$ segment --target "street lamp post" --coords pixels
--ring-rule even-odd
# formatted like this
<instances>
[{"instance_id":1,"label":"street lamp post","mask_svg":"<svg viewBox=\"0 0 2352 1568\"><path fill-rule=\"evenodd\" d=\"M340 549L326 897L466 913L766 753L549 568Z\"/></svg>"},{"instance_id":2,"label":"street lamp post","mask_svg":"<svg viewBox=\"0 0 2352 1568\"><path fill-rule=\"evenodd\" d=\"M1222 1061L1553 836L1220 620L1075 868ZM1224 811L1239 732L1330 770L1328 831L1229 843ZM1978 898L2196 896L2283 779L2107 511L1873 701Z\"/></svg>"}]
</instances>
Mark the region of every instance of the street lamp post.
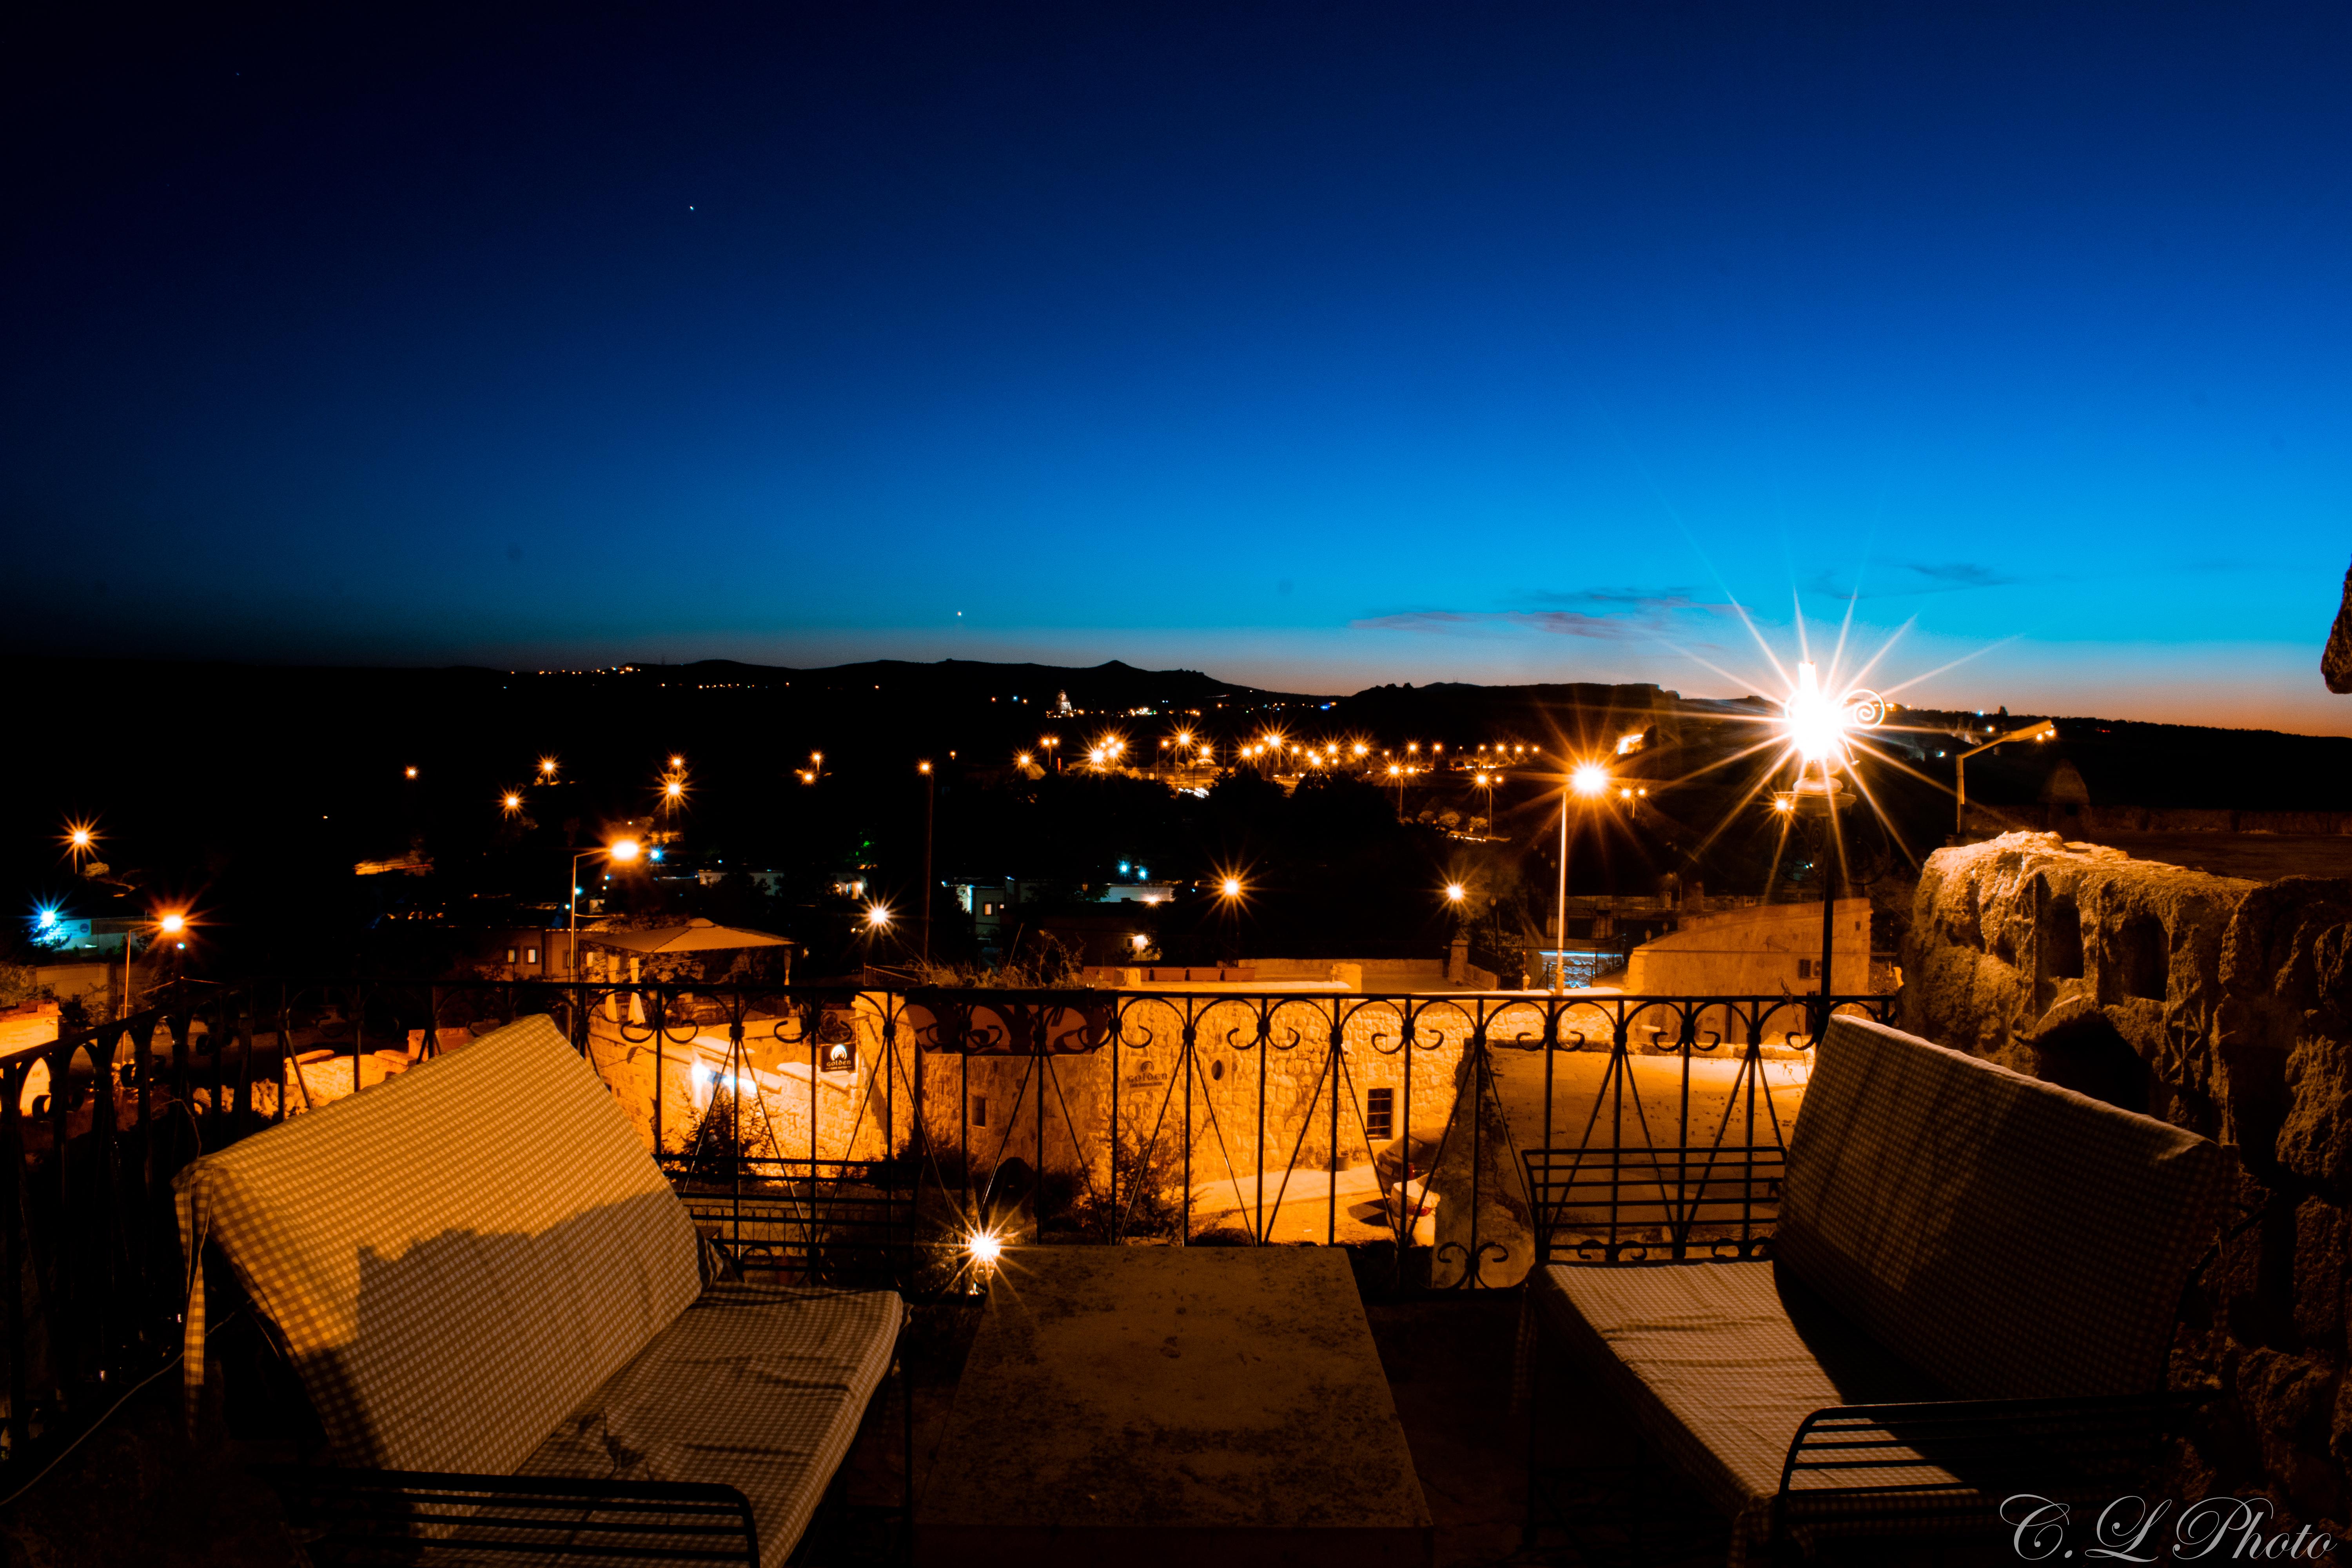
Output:
<instances>
[{"instance_id":1,"label":"street lamp post","mask_svg":"<svg viewBox=\"0 0 2352 1568\"><path fill-rule=\"evenodd\" d=\"M1956 756L1956 835L1966 835L1965 816L1966 798L1965 783L1965 763L1969 758L2005 743L2030 739L2038 742L2056 738L2057 732L2054 723L2045 721L1998 737Z\"/></svg>"},{"instance_id":2,"label":"street lamp post","mask_svg":"<svg viewBox=\"0 0 2352 1568\"><path fill-rule=\"evenodd\" d=\"M1855 798L1835 775L1840 766L1852 766L1845 742L1850 730L1875 727L1885 716L1885 703L1874 691L1855 688L1832 700L1822 689L1815 664L1800 662L1796 688L1784 703L1784 724L1798 767L1793 788L1774 794L1773 809L1790 816L1812 819L1818 824L1816 858L1822 871L1822 944L1817 973L1819 997L1816 1038L1825 1034L1833 1004L1832 987L1838 871L1831 866L1832 852L1843 861L1842 838L1836 828L1836 816Z\"/></svg>"},{"instance_id":3,"label":"street lamp post","mask_svg":"<svg viewBox=\"0 0 2352 1568\"><path fill-rule=\"evenodd\" d=\"M924 846L922 862L922 900L920 908L920 961L928 968L933 899L932 880L935 777L932 763L926 759L918 765L925 784Z\"/></svg>"},{"instance_id":4,"label":"street lamp post","mask_svg":"<svg viewBox=\"0 0 2352 1568\"><path fill-rule=\"evenodd\" d=\"M1571 767L1563 778L1556 911L1556 950L1552 989L1555 994L1565 993L1566 890L1569 853L1570 798L1571 793L1591 800L1604 795L1610 782L1605 769L1591 762Z\"/></svg>"},{"instance_id":5,"label":"street lamp post","mask_svg":"<svg viewBox=\"0 0 2352 1568\"><path fill-rule=\"evenodd\" d=\"M641 847L635 839L624 837L615 840L609 846L582 851L572 857L568 907L568 942L567 963L571 977L576 981L579 977L577 956L577 923L578 867L583 859L603 854L613 863L626 864L635 861Z\"/></svg>"},{"instance_id":6,"label":"street lamp post","mask_svg":"<svg viewBox=\"0 0 2352 1568\"><path fill-rule=\"evenodd\" d=\"M1231 962L1237 964L1239 960L1238 941L1238 906L1244 889L1239 877L1228 875L1221 879L1218 890L1228 934L1226 949L1232 955ZM1221 954L1221 963L1226 962Z\"/></svg>"},{"instance_id":7,"label":"street lamp post","mask_svg":"<svg viewBox=\"0 0 2352 1568\"><path fill-rule=\"evenodd\" d=\"M124 936L125 969L121 1016L127 1018L132 1011L133 980L132 962L135 931L126 930ZM177 937L186 930L186 916L175 910L161 913L154 921L157 935L163 937Z\"/></svg>"}]
</instances>

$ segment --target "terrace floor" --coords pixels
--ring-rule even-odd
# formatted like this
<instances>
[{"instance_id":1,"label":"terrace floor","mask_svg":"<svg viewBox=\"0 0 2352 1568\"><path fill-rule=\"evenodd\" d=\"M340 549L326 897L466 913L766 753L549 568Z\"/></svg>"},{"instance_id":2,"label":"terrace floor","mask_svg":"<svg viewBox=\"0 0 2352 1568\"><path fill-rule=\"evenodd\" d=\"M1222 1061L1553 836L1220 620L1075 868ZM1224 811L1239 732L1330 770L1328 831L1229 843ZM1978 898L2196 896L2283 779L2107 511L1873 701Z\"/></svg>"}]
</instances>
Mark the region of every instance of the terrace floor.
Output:
<instances>
[{"instance_id":1,"label":"terrace floor","mask_svg":"<svg viewBox=\"0 0 2352 1568\"><path fill-rule=\"evenodd\" d=\"M1367 1302L1367 1315L1436 1528L1437 1568L1510 1563L1581 1565L1633 1561L1621 1551L1623 1530L1607 1499L1591 1497L1588 1551L1581 1552L1555 1531L1535 1551L1522 1549L1527 1424L1509 1410L1520 1295L1514 1289L1458 1298ZM915 1380L916 1461L919 1489L944 1435L961 1367L982 1320L977 1300L969 1308L954 1305L918 1308L905 1347ZM1713 1567L1723 1563L1728 1534L1668 1476L1645 1505L1683 1521L1675 1542L1653 1541L1643 1561L1658 1568ZM895 1423L870 1421L849 1461L852 1501L881 1503L896 1496L900 1461Z\"/></svg>"},{"instance_id":2,"label":"terrace floor","mask_svg":"<svg viewBox=\"0 0 2352 1568\"><path fill-rule=\"evenodd\" d=\"M1640 1563L1651 1568L1709 1568L1725 1561L1727 1531L1668 1466L1640 1464L1637 1486L1622 1479L1625 1457L1640 1450L1627 1426L1599 1403L1547 1429L1548 1458L1561 1466L1569 1531L1549 1530L1532 1548L1522 1544L1528 1423L1509 1409L1519 1292L1367 1302L1368 1318L1435 1524L1437 1568L1510 1563L1579 1568ZM17 1505L0 1514L0 1551L10 1568L91 1568L131 1562L175 1568L295 1568L301 1561L269 1493L239 1468L243 1456L218 1448L198 1449L180 1435L177 1377L168 1375L137 1393L123 1410ZM975 1304L918 1308L904 1347L915 1386L916 1466L919 1488L943 1436L961 1370L981 1320ZM851 1503L889 1504L899 1497L900 1447L896 1403L885 1391L845 1469ZM885 1558L872 1534L851 1527L812 1541L807 1561L877 1567ZM1937 1563L2015 1561L2005 1550L1979 1558L1947 1548ZM1856 1561L1892 1564L1910 1560L1878 1544Z\"/></svg>"}]
</instances>

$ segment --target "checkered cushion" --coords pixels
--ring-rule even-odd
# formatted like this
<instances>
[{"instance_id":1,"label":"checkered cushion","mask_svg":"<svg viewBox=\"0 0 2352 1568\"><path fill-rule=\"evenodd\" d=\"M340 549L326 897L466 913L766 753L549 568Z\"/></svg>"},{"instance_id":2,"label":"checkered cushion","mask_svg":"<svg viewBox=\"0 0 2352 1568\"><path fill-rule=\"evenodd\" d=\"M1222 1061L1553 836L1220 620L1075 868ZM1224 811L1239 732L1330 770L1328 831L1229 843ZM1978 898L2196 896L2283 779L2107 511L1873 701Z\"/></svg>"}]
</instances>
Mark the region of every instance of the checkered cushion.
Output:
<instances>
[{"instance_id":1,"label":"checkered cushion","mask_svg":"<svg viewBox=\"0 0 2352 1568\"><path fill-rule=\"evenodd\" d=\"M899 1297L888 1292L853 1293L719 1284L676 1320L647 1348L566 1418L520 1468L527 1475L728 1484L740 1489L751 1502L763 1564L772 1568L789 1556L857 1431L866 1405L888 1370L903 1310Z\"/></svg>"},{"instance_id":2,"label":"checkered cushion","mask_svg":"<svg viewBox=\"0 0 2352 1568\"><path fill-rule=\"evenodd\" d=\"M177 1180L182 1233L193 1269L186 1373L201 1379L205 1330L201 1276L192 1266L209 1236L282 1340L341 1462L383 1468L509 1474L560 1421L675 1320L702 1289L696 1235L685 1213L611 1094L547 1017L527 1018L381 1084L195 1161Z\"/></svg>"},{"instance_id":3,"label":"checkered cushion","mask_svg":"<svg viewBox=\"0 0 2352 1568\"><path fill-rule=\"evenodd\" d=\"M1582 1370L1597 1374L1642 1427L1734 1525L1734 1563L1765 1544L1786 1452L1802 1419L1815 1410L1842 1405L1943 1397L1943 1391L1864 1339L1795 1286L1786 1298L1770 1262L1739 1262L1631 1267L1552 1265L1530 1279L1529 1308ZM1925 1463L1874 1476L1874 1485L1944 1485L1965 1490L1948 1472Z\"/></svg>"},{"instance_id":4,"label":"checkered cushion","mask_svg":"<svg viewBox=\"0 0 2352 1568\"><path fill-rule=\"evenodd\" d=\"M2212 1237L2225 1158L2210 1141L1865 1020L1839 1016L1820 1047L1790 1149L1775 1256L1876 1340L1967 1397L2011 1397L2142 1393L2161 1387L2179 1296L2195 1258Z\"/></svg>"}]
</instances>

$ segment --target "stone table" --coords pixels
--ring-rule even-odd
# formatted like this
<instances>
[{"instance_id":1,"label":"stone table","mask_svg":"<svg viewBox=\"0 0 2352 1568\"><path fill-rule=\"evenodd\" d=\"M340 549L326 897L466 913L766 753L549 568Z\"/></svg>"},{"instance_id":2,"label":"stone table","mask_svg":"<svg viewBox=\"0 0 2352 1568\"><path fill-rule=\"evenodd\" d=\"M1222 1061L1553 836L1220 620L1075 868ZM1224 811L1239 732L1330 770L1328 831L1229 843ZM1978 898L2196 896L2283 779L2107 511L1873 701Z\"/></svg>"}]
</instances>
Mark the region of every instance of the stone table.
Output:
<instances>
[{"instance_id":1,"label":"stone table","mask_svg":"<svg viewBox=\"0 0 2352 1568\"><path fill-rule=\"evenodd\" d=\"M1355 1568L1426 1568L1433 1549L1433 1522L1344 1253L1322 1247L1136 1247L1047 1246L1006 1250L914 1520L916 1568L1253 1568L1281 1563L1332 1563Z\"/></svg>"}]
</instances>

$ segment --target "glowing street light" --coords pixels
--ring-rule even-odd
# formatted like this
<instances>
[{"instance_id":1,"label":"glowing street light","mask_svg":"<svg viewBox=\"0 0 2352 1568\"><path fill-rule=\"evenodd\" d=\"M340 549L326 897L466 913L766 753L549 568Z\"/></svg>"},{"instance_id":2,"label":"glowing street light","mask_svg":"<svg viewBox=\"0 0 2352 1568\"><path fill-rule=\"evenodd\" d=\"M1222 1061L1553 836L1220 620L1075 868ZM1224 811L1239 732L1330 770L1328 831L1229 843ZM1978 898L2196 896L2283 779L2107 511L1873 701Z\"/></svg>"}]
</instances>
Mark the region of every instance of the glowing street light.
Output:
<instances>
[{"instance_id":1,"label":"glowing street light","mask_svg":"<svg viewBox=\"0 0 2352 1568\"><path fill-rule=\"evenodd\" d=\"M1604 795L1609 788L1610 779L1606 769L1598 763L1588 762L1575 766L1570 774L1570 784L1576 794L1588 798L1595 798Z\"/></svg>"},{"instance_id":2,"label":"glowing street light","mask_svg":"<svg viewBox=\"0 0 2352 1568\"><path fill-rule=\"evenodd\" d=\"M1846 738L1853 730L1875 727L1885 717L1885 702L1874 691L1857 687L1833 698L1821 687L1817 667L1811 661L1801 661L1795 688L1783 703L1783 728L1799 772L1793 792L1800 807L1810 809L1816 801L1825 811L1842 805L1843 784L1833 775L1839 767L1851 764Z\"/></svg>"},{"instance_id":3,"label":"glowing street light","mask_svg":"<svg viewBox=\"0 0 2352 1568\"><path fill-rule=\"evenodd\" d=\"M877 932L888 927L892 921L892 913L887 905L877 902L868 905L864 919L869 930Z\"/></svg>"},{"instance_id":4,"label":"glowing street light","mask_svg":"<svg viewBox=\"0 0 2352 1568\"><path fill-rule=\"evenodd\" d=\"M502 810L509 816L518 815L521 808L521 798L520 794L509 791L502 796Z\"/></svg>"},{"instance_id":5,"label":"glowing street light","mask_svg":"<svg viewBox=\"0 0 2352 1568\"><path fill-rule=\"evenodd\" d=\"M551 780L557 772L558 761L554 756L541 757L539 763L539 770L542 779Z\"/></svg>"},{"instance_id":6,"label":"glowing street light","mask_svg":"<svg viewBox=\"0 0 2352 1568\"><path fill-rule=\"evenodd\" d=\"M97 838L94 825L89 822L68 821L60 840L78 870L81 868L84 861L93 856Z\"/></svg>"},{"instance_id":7,"label":"glowing street light","mask_svg":"<svg viewBox=\"0 0 2352 1568\"><path fill-rule=\"evenodd\" d=\"M1445 896L1450 903L1460 904L1466 896L1466 888L1459 882L1452 882L1447 885L1444 890Z\"/></svg>"},{"instance_id":8,"label":"glowing street light","mask_svg":"<svg viewBox=\"0 0 2352 1568\"><path fill-rule=\"evenodd\" d=\"M1227 877L1222 880L1219 890L1221 897L1228 900L1236 900L1243 894L1243 884L1238 878Z\"/></svg>"},{"instance_id":9,"label":"glowing street light","mask_svg":"<svg viewBox=\"0 0 2352 1568\"><path fill-rule=\"evenodd\" d=\"M413 765L408 765L404 771L404 777L413 780L418 776L418 769Z\"/></svg>"},{"instance_id":10,"label":"glowing street light","mask_svg":"<svg viewBox=\"0 0 2352 1568\"><path fill-rule=\"evenodd\" d=\"M163 935L177 937L186 930L186 917L177 910L162 914L158 921L159 929Z\"/></svg>"}]
</instances>

